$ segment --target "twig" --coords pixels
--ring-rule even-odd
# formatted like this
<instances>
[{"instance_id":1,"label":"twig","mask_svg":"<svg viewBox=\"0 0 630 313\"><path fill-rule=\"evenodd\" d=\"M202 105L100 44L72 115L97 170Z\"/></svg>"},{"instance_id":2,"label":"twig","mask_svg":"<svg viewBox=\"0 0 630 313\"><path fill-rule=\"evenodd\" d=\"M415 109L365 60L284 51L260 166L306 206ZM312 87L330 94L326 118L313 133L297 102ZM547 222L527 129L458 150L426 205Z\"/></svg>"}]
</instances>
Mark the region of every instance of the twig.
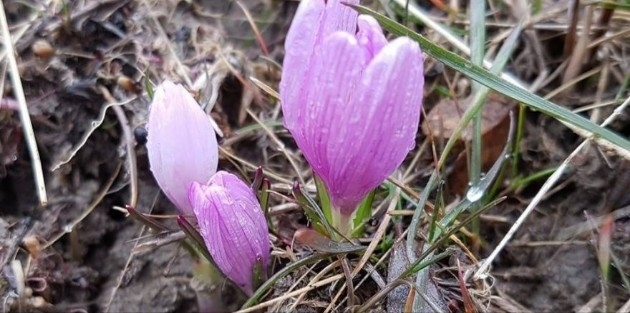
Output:
<instances>
[{"instance_id":1,"label":"twig","mask_svg":"<svg viewBox=\"0 0 630 313\"><path fill-rule=\"evenodd\" d=\"M587 47L589 43L590 39L589 33L592 24L593 14L593 6L588 6L585 13L586 17L584 24L584 31L579 38L577 44L573 49L570 56L569 63L562 78L562 82L563 84L571 80L579 74L585 61L584 57L588 51L587 52Z\"/></svg>"},{"instance_id":2,"label":"twig","mask_svg":"<svg viewBox=\"0 0 630 313\"><path fill-rule=\"evenodd\" d=\"M131 99L124 102L118 103L109 103L102 108L97 118L89 123L89 127L82 137L79 142L76 146L72 148L65 159L60 161L56 164L51 167L51 171L55 171L59 169L63 165L71 161L78 152L85 144L93 132L100 127L104 121L108 109L113 106L119 106L131 102Z\"/></svg>"},{"instance_id":3,"label":"twig","mask_svg":"<svg viewBox=\"0 0 630 313\"><path fill-rule=\"evenodd\" d=\"M339 260L335 260L323 269L318 272L309 282L308 285L311 285L319 281L328 273L339 266L341 261ZM295 280L295 282L287 292L291 291L299 284L304 281L307 274L312 271L313 267L318 263L316 263L298 279ZM302 299L308 294L304 293L297 297L293 304L289 309L289 311L296 311L297 306L301 303ZM271 310L276 312L280 310L280 304L279 302L275 309Z\"/></svg>"},{"instance_id":4,"label":"twig","mask_svg":"<svg viewBox=\"0 0 630 313\"><path fill-rule=\"evenodd\" d=\"M286 292L289 292L295 289L299 284L305 280L307 276L313 272L313 270L318 263L316 263L311 266L298 278L294 282ZM297 297L293 304L289 309L289 311L295 311L297 306L302 300L306 293L305 293ZM281 308L283 303L279 302L272 308L268 311L274 312L278 312ZM313 283L313 280L319 280L323 275L319 271L310 283Z\"/></svg>"},{"instance_id":5,"label":"twig","mask_svg":"<svg viewBox=\"0 0 630 313\"><path fill-rule=\"evenodd\" d=\"M358 291L360 286L371 277L374 279L371 275L377 274L376 269L389 257L393 250L391 247L383 253L378 260L374 265L367 263L364 265L366 273L360 281L355 285L354 290ZM344 298L336 307L334 305L338 299L341 295L343 290L340 289L324 312L325 313L333 312L337 312L345 300ZM404 240L407 230L405 230L396 241ZM378 286L382 289L387 288L388 284L382 286Z\"/></svg>"},{"instance_id":6,"label":"twig","mask_svg":"<svg viewBox=\"0 0 630 313\"><path fill-rule=\"evenodd\" d=\"M352 273L352 277L356 276L361 270L377 247L385 233L391 219L391 215L389 213L393 212L396 208L401 192L400 188L396 188L392 196L392 199L385 215L379 226L373 239L368 246L363 256L355 268Z\"/></svg>"},{"instance_id":7,"label":"twig","mask_svg":"<svg viewBox=\"0 0 630 313\"><path fill-rule=\"evenodd\" d=\"M629 312L630 310L630 299L628 299L625 303L617 312L618 313Z\"/></svg>"},{"instance_id":8,"label":"twig","mask_svg":"<svg viewBox=\"0 0 630 313\"><path fill-rule=\"evenodd\" d=\"M138 193L137 165L135 152L134 149L134 138L131 132L128 120L121 106L113 105L113 109L119 121L123 134L126 147L127 160L128 164L127 165L130 176L130 196L129 205L135 208L137 203ZM117 104L116 100L103 85L98 87L108 104Z\"/></svg>"},{"instance_id":9,"label":"twig","mask_svg":"<svg viewBox=\"0 0 630 313\"><path fill-rule=\"evenodd\" d=\"M7 61L9 65L9 71L13 86L14 94L19 105L19 114L21 122L25 135L27 144L30 154L40 206L45 207L48 202L46 192L45 182L39 153L29 114L24 92L15 56L15 52L10 33L3 2L0 6L0 26L2 34L2 42L7 52Z\"/></svg>"},{"instance_id":10,"label":"twig","mask_svg":"<svg viewBox=\"0 0 630 313\"><path fill-rule=\"evenodd\" d=\"M355 301L355 297L353 283L351 274L350 269L350 265L348 260L345 255L341 256L338 256L343 272L345 276L346 280L345 284L347 288L347 299L348 307L350 307L354 306Z\"/></svg>"},{"instance_id":11,"label":"twig","mask_svg":"<svg viewBox=\"0 0 630 313\"><path fill-rule=\"evenodd\" d=\"M397 187L394 192L386 213L383 219L380 223L380 225L371 241L359 262L350 275L353 279L363 268L367 263L369 259L385 234L391 219L391 212L394 212L401 194L401 189ZM344 284L330 302L330 303L324 312L331 312L347 284L345 282ZM358 285L353 289L357 291ZM370 276L366 275L363 280Z\"/></svg>"}]
</instances>

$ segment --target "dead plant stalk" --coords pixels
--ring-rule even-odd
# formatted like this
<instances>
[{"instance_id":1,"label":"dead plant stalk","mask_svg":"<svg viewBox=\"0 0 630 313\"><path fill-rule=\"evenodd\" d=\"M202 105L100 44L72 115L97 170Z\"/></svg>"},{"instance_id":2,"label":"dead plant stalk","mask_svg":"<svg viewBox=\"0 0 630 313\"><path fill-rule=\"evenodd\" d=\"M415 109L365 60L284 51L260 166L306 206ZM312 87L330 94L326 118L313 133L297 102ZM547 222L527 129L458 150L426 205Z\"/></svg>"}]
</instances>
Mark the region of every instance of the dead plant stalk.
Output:
<instances>
[{"instance_id":1,"label":"dead plant stalk","mask_svg":"<svg viewBox=\"0 0 630 313\"><path fill-rule=\"evenodd\" d=\"M45 207L48 202L41 161L30 117L20 76L14 49L4 7L4 3L0 7L0 26L2 34L2 42L7 52L6 55L9 68L9 72L13 85L13 91L19 106L18 112L25 135L26 141L31 158L31 162L34 173L34 177L40 206Z\"/></svg>"}]
</instances>

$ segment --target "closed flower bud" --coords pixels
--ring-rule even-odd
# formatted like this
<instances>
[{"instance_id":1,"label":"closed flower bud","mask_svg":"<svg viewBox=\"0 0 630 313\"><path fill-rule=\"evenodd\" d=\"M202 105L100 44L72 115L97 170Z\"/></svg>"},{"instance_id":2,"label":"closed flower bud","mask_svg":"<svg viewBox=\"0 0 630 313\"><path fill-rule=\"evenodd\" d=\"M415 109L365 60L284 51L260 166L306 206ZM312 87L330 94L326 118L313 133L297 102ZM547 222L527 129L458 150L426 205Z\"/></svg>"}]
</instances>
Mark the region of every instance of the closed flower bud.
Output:
<instances>
[{"instance_id":1,"label":"closed flower bud","mask_svg":"<svg viewBox=\"0 0 630 313\"><path fill-rule=\"evenodd\" d=\"M209 118L185 88L170 81L166 81L156 88L149 115L147 145L148 154L151 170L161 189L183 214L192 215L193 211L188 199L188 190L193 182L206 183L216 171L218 162L218 148L215 134Z\"/></svg>"},{"instance_id":2,"label":"closed flower bud","mask_svg":"<svg viewBox=\"0 0 630 313\"><path fill-rule=\"evenodd\" d=\"M255 272L262 271L263 277L269 261L269 238L266 220L257 198L250 186L246 184L234 175L224 171L218 171L207 184L192 183L189 193L189 198L199 225L200 233L213 260L222 273L242 289L247 295L251 295L255 287Z\"/></svg>"},{"instance_id":3,"label":"closed flower bud","mask_svg":"<svg viewBox=\"0 0 630 313\"><path fill-rule=\"evenodd\" d=\"M290 132L315 173L322 179L328 191L333 207L346 217L351 216L363 198L386 179L402 162L414 145L420 117L424 82L422 53L417 43L406 37L398 38L388 43L377 21L369 16L357 16L351 9L339 4L340 0L302 0L287 36L280 91L285 126ZM346 1L354 4L359 1Z\"/></svg>"}]
</instances>

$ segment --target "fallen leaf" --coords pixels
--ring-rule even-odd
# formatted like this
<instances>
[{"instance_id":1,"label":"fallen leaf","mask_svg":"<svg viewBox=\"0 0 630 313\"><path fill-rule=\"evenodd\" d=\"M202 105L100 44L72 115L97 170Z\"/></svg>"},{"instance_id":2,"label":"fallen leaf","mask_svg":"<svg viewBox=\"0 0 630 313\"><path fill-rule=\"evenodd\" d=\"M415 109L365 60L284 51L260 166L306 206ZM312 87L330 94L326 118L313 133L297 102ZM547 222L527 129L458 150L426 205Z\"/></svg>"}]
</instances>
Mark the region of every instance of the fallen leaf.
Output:
<instances>
[{"instance_id":1,"label":"fallen leaf","mask_svg":"<svg viewBox=\"0 0 630 313\"><path fill-rule=\"evenodd\" d=\"M500 155L508 136L510 120L509 115L515 104L511 101L495 93L489 93L482 114L482 170L486 172ZM457 100L445 99L439 102L428 114L422 125L422 130L425 135L430 136L437 142L448 140L452 136L464 113L472 104L472 96L464 99ZM451 194L460 195L467 191L469 181L468 172L468 155L466 149L472 139L472 124L463 130L457 143L451 152L456 158L448 180Z\"/></svg>"}]
</instances>

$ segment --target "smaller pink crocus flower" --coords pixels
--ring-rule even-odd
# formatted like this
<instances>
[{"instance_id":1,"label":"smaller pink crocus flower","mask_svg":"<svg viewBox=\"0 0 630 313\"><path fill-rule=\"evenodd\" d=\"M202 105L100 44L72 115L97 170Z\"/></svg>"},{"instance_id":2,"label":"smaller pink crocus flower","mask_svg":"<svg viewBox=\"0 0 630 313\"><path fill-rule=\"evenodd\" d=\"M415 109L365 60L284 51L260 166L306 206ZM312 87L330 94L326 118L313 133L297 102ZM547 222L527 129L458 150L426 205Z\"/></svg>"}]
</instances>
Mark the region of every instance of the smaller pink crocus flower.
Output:
<instances>
[{"instance_id":1,"label":"smaller pink crocus flower","mask_svg":"<svg viewBox=\"0 0 630 313\"><path fill-rule=\"evenodd\" d=\"M194 182L207 182L216 171L218 163L218 147L215 133L209 118L189 92L182 86L169 81L165 81L155 89L155 91L149 114L147 143L148 157L152 173L161 189L183 215L192 215L193 211L188 199L188 192L190 185Z\"/></svg>"},{"instance_id":2,"label":"smaller pink crocus flower","mask_svg":"<svg viewBox=\"0 0 630 313\"><path fill-rule=\"evenodd\" d=\"M281 82L279 87L285 126L290 132L315 173L321 178L329 194L335 214L339 214L344 221L348 221L364 197L379 185L398 168L414 145L420 118L424 84L422 51L416 42L406 37L400 37L388 43L378 22L370 16L358 16L354 10L341 4L339 0L302 0L295 16L285 42L285 55ZM357 0L346 1L356 5Z\"/></svg>"},{"instance_id":3,"label":"smaller pink crocus flower","mask_svg":"<svg viewBox=\"0 0 630 313\"><path fill-rule=\"evenodd\" d=\"M192 183L189 192L189 199L200 228L200 233L214 262L222 273L239 287L248 295L253 294L254 284L254 276L257 266L260 266L261 274L265 274L269 259L270 249L267 223L259 202L252 188L234 175L224 171L218 171L207 184Z\"/></svg>"}]
</instances>

